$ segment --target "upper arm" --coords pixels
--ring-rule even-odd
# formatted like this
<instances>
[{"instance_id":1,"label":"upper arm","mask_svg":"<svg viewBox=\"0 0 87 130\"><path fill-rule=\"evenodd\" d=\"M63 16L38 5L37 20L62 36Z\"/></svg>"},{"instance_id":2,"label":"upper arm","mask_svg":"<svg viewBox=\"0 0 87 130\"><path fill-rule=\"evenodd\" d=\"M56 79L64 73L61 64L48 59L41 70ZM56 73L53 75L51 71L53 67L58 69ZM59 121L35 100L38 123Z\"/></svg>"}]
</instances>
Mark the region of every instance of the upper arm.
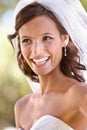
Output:
<instances>
[{"instance_id":1,"label":"upper arm","mask_svg":"<svg viewBox=\"0 0 87 130\"><path fill-rule=\"evenodd\" d=\"M21 113L20 109L20 105L19 101L17 101L14 107L14 112L15 118L16 128L20 128L21 127L20 124L20 117Z\"/></svg>"},{"instance_id":2,"label":"upper arm","mask_svg":"<svg viewBox=\"0 0 87 130\"><path fill-rule=\"evenodd\" d=\"M22 118L23 120L23 113L25 112L25 108L26 108L30 98L30 95L26 95L24 96L16 102L15 106L14 107L15 121L17 129L18 128L22 128L22 124L23 125L21 121Z\"/></svg>"},{"instance_id":3,"label":"upper arm","mask_svg":"<svg viewBox=\"0 0 87 130\"><path fill-rule=\"evenodd\" d=\"M82 94L80 107L80 110L82 113L86 118L87 120L87 84L85 84L82 89L83 93Z\"/></svg>"},{"instance_id":4,"label":"upper arm","mask_svg":"<svg viewBox=\"0 0 87 130\"><path fill-rule=\"evenodd\" d=\"M73 99L75 99L75 103L77 104L77 108L78 106L80 111L87 119L87 84L80 84L72 88L72 92L73 94L71 95L74 95Z\"/></svg>"},{"instance_id":5,"label":"upper arm","mask_svg":"<svg viewBox=\"0 0 87 130\"><path fill-rule=\"evenodd\" d=\"M80 109L84 116L87 118L87 94L85 94L81 105Z\"/></svg>"}]
</instances>

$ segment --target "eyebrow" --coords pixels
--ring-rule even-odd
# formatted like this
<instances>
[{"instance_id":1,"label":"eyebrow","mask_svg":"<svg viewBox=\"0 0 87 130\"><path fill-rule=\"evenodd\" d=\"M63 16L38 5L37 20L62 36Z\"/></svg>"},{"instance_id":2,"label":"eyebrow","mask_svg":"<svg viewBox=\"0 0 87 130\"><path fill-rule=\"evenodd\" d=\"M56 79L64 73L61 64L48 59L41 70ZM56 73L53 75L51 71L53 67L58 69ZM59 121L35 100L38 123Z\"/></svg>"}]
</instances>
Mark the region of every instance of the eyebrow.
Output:
<instances>
[{"instance_id":1,"label":"eyebrow","mask_svg":"<svg viewBox=\"0 0 87 130\"><path fill-rule=\"evenodd\" d=\"M20 38L30 38L32 37L26 36L20 36Z\"/></svg>"},{"instance_id":2,"label":"eyebrow","mask_svg":"<svg viewBox=\"0 0 87 130\"><path fill-rule=\"evenodd\" d=\"M41 35L46 35L51 34L52 36L53 33L48 32Z\"/></svg>"},{"instance_id":3,"label":"eyebrow","mask_svg":"<svg viewBox=\"0 0 87 130\"><path fill-rule=\"evenodd\" d=\"M53 35L53 33L50 33L49 32L41 34L41 36L48 35ZM27 36L22 36L19 38L31 38L33 37Z\"/></svg>"}]
</instances>

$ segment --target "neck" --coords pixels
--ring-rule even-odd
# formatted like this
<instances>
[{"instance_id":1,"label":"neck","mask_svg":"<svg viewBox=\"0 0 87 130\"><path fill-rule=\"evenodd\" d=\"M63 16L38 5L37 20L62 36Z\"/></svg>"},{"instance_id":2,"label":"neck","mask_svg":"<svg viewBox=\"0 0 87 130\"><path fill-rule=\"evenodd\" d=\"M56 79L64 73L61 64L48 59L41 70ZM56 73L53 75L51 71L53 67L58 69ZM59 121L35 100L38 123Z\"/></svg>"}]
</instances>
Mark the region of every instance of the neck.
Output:
<instances>
[{"instance_id":1,"label":"neck","mask_svg":"<svg viewBox=\"0 0 87 130\"><path fill-rule=\"evenodd\" d=\"M57 91L62 91L64 85L63 81L64 81L66 76L64 76L60 70L54 70L54 71L47 75L43 76L40 75L39 78L40 83L41 87L41 93L44 94L45 94L52 91L52 92Z\"/></svg>"}]
</instances>

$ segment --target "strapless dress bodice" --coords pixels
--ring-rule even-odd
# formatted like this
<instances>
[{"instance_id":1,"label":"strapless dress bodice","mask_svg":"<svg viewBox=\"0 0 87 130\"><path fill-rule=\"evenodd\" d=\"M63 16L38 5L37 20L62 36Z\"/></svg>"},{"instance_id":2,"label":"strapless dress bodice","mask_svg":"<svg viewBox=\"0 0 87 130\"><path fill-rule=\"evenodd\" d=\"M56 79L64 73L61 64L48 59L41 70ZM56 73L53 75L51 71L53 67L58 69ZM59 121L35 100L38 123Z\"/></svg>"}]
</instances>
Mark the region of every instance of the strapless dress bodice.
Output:
<instances>
[{"instance_id":1,"label":"strapless dress bodice","mask_svg":"<svg viewBox=\"0 0 87 130\"><path fill-rule=\"evenodd\" d=\"M73 130L71 127L61 120L53 116L49 115L45 115L41 117L35 122L35 123L30 130ZM21 130L23 129L19 129L17 130Z\"/></svg>"}]
</instances>

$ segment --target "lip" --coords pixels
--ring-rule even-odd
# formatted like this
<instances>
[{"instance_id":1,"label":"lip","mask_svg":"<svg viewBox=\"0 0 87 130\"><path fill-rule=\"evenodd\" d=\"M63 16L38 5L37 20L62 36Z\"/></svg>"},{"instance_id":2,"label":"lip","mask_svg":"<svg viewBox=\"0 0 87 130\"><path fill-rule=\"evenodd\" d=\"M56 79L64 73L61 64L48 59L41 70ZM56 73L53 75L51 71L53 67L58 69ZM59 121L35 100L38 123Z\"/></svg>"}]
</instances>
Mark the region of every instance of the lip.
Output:
<instances>
[{"instance_id":1,"label":"lip","mask_svg":"<svg viewBox=\"0 0 87 130\"><path fill-rule=\"evenodd\" d=\"M37 66L43 65L44 64L48 62L46 61L48 61L50 57L44 57L40 58L34 58L30 60Z\"/></svg>"}]
</instances>

